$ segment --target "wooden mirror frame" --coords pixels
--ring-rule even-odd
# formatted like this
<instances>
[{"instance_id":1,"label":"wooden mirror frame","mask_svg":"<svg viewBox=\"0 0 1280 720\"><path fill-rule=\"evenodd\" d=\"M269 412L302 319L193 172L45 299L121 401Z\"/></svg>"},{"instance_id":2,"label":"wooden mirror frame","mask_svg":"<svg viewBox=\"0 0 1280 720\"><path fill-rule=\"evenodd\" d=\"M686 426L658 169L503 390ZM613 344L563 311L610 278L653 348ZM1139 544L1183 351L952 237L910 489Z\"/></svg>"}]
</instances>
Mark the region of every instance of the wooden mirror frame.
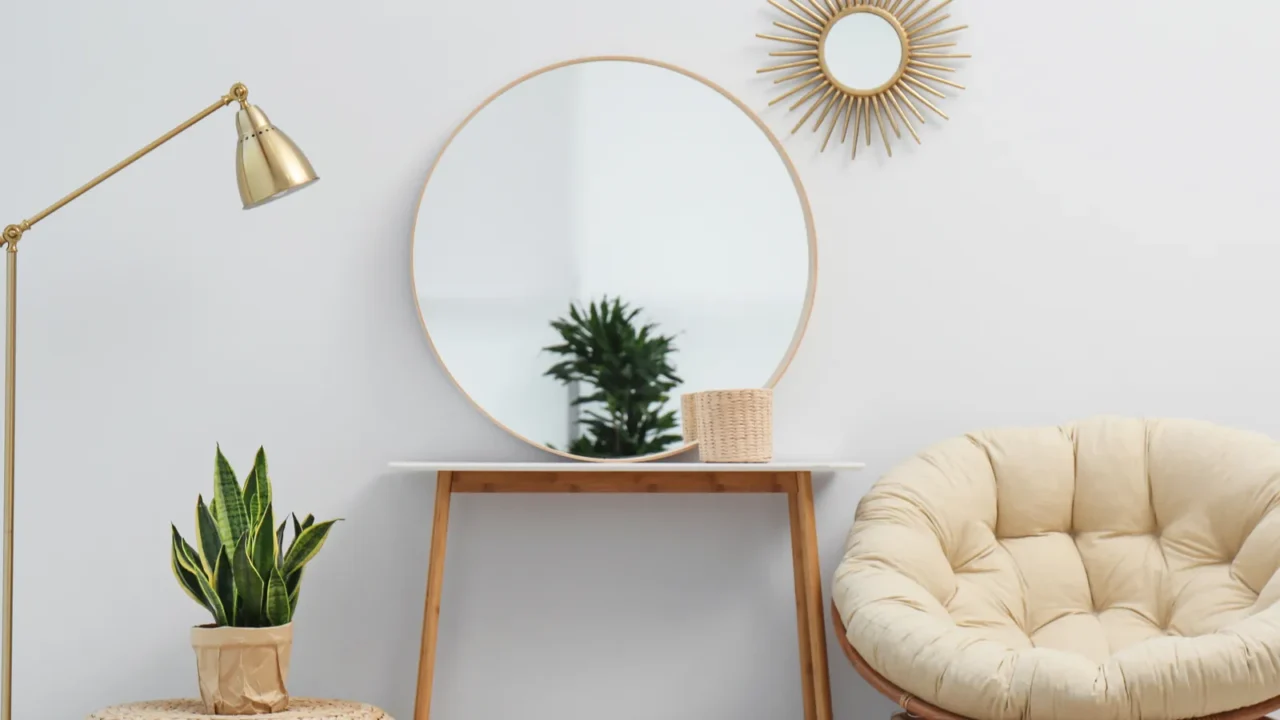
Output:
<instances>
[{"instance_id":1,"label":"wooden mirror frame","mask_svg":"<svg viewBox=\"0 0 1280 720\"><path fill-rule=\"evenodd\" d=\"M697 442L686 443L678 447L651 455L623 458L597 458L577 455L558 450L520 434L491 414L472 397L453 375L433 339L424 317L414 271L418 240L417 229L424 199L435 171L453 141L479 113L509 90L535 77L567 66L596 62L630 62L650 65L672 71L697 81L722 95L747 116L765 136L779 155L794 185L804 218L808 249L808 277L805 298L792 340L775 370L762 387L772 389L784 375L795 355L803 338L812 310L816 291L818 262L816 231L809 201L796 168L780 141L759 116L744 103L723 87L700 75L675 65L647 58L631 56L590 56L555 63L523 75L493 93L467 115L447 139L431 165L415 212L410 257L410 276L415 308L432 353L451 382L482 415L512 436L534 447L566 459L590 462L643 462L664 459L695 449Z\"/></svg>"}]
</instances>

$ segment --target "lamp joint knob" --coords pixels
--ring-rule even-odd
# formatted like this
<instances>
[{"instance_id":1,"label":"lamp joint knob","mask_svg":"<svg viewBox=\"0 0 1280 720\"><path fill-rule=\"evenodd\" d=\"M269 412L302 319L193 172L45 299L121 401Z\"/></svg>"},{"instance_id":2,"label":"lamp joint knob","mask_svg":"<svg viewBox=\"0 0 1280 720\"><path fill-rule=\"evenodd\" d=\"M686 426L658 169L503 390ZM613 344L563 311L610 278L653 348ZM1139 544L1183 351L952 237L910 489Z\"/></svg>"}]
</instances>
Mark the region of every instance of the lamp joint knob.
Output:
<instances>
[{"instance_id":1,"label":"lamp joint knob","mask_svg":"<svg viewBox=\"0 0 1280 720\"><path fill-rule=\"evenodd\" d=\"M30 223L24 220L23 222L6 226L0 234L0 241L7 245L10 252L16 251L18 241L22 238L26 230L30 229Z\"/></svg>"},{"instance_id":2,"label":"lamp joint knob","mask_svg":"<svg viewBox=\"0 0 1280 720\"><path fill-rule=\"evenodd\" d=\"M243 83L236 82L230 89L226 99L227 104L234 102L239 102L243 108L247 105L248 89Z\"/></svg>"}]
</instances>

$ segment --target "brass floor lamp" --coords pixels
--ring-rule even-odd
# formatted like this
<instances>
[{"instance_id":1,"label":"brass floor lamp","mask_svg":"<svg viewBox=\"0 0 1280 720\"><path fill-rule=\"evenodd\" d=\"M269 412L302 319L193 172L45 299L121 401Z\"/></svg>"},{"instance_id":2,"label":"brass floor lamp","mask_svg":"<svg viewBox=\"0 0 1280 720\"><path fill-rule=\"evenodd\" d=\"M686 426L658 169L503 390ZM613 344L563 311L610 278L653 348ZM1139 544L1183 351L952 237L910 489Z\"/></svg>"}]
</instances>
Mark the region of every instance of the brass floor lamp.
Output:
<instances>
[{"instance_id":1,"label":"brass floor lamp","mask_svg":"<svg viewBox=\"0 0 1280 720\"><path fill-rule=\"evenodd\" d=\"M20 240L33 226L102 182L221 108L236 102L241 106L235 118L238 137L236 163L238 185L245 209L256 207L315 182L318 178L306 157L288 137L274 126L260 109L247 103L248 92L245 85L236 83L228 93L189 119L32 217L4 228L0 241L7 251L7 301L4 468L3 621L3 674L0 683L0 720L12 720L13 578L14 544L14 474L16 347L16 305L17 253Z\"/></svg>"}]
</instances>

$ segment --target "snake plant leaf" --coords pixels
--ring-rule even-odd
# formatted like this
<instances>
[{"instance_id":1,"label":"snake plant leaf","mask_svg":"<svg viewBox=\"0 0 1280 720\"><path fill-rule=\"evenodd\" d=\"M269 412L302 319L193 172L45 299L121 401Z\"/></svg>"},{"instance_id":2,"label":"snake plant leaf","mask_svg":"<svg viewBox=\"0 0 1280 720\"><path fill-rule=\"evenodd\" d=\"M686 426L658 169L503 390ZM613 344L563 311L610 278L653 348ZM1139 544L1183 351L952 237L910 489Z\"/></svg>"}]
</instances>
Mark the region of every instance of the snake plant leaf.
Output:
<instances>
[{"instance_id":1,"label":"snake plant leaf","mask_svg":"<svg viewBox=\"0 0 1280 720\"><path fill-rule=\"evenodd\" d=\"M213 574L213 588L222 604L227 617L227 624L234 626L237 620L237 613L238 599L234 582L234 574L231 565L231 558L221 546L219 546Z\"/></svg>"},{"instance_id":2,"label":"snake plant leaf","mask_svg":"<svg viewBox=\"0 0 1280 720\"><path fill-rule=\"evenodd\" d=\"M177 580L187 594L195 601L207 610L212 611L209 605L202 596L196 574L188 570L180 560L181 550L176 539L177 533L174 527L175 538L171 543L171 568Z\"/></svg>"},{"instance_id":3,"label":"snake plant leaf","mask_svg":"<svg viewBox=\"0 0 1280 720\"><path fill-rule=\"evenodd\" d=\"M285 577L286 589L289 595L291 614L296 614L298 598L300 591L300 584L304 570L300 568L289 575Z\"/></svg>"},{"instance_id":4,"label":"snake plant leaf","mask_svg":"<svg viewBox=\"0 0 1280 720\"><path fill-rule=\"evenodd\" d=\"M254 466L246 478L244 485L243 497L250 528L256 526L266 508L272 501L272 495L270 482L267 472L267 465L264 449L260 447L255 458Z\"/></svg>"},{"instance_id":5,"label":"snake plant leaf","mask_svg":"<svg viewBox=\"0 0 1280 720\"><path fill-rule=\"evenodd\" d=\"M319 552L331 528L339 520L331 520L316 524L305 529L293 542L285 558L281 571L286 576L295 571L300 569L313 557Z\"/></svg>"},{"instance_id":6,"label":"snake plant leaf","mask_svg":"<svg viewBox=\"0 0 1280 720\"><path fill-rule=\"evenodd\" d=\"M298 604L304 566L320 551L337 519L318 523L312 514L302 518L293 513L276 517L264 450L260 447L252 469L241 484L219 446L215 455L214 492L207 505L203 495L197 496L194 549L171 523L171 570L185 593L211 613L217 626L250 628L287 624L292 620ZM292 535L287 552L284 544L291 525Z\"/></svg>"},{"instance_id":7,"label":"snake plant leaf","mask_svg":"<svg viewBox=\"0 0 1280 720\"><path fill-rule=\"evenodd\" d=\"M237 544L232 559L232 566L236 589L240 599L237 614L237 625L243 627L258 627L262 625L263 605L265 591L264 582L253 566L248 554L248 534L246 533Z\"/></svg>"},{"instance_id":8,"label":"snake plant leaf","mask_svg":"<svg viewBox=\"0 0 1280 720\"><path fill-rule=\"evenodd\" d=\"M183 570L187 575L179 574L179 579L185 587L188 580L194 577L196 593L199 602L213 614L216 623L220 626L228 624L224 608L201 564L194 550L181 536L171 523L173 556L177 568Z\"/></svg>"},{"instance_id":9,"label":"snake plant leaf","mask_svg":"<svg viewBox=\"0 0 1280 720\"><path fill-rule=\"evenodd\" d=\"M267 588L266 605L266 616L268 623L272 626L278 626L288 624L291 618L291 609L284 579L279 568L272 566Z\"/></svg>"},{"instance_id":10,"label":"snake plant leaf","mask_svg":"<svg viewBox=\"0 0 1280 720\"><path fill-rule=\"evenodd\" d=\"M264 506L261 504L262 496L259 491L259 486L255 469L251 469L244 479L242 494L242 501L245 509L248 525L251 529L256 526Z\"/></svg>"},{"instance_id":11,"label":"snake plant leaf","mask_svg":"<svg viewBox=\"0 0 1280 720\"><path fill-rule=\"evenodd\" d=\"M296 543L297 539L301 534L303 529L295 513L291 513L292 524L293 526L293 539L290 544L290 550L293 543ZM282 541L281 545L282 555L280 559L282 566L285 555L287 557L287 552Z\"/></svg>"},{"instance_id":12,"label":"snake plant leaf","mask_svg":"<svg viewBox=\"0 0 1280 720\"><path fill-rule=\"evenodd\" d=\"M283 562L283 554L279 551L284 548L284 535L288 521L287 519L281 521L276 531L277 558L277 565Z\"/></svg>"},{"instance_id":13,"label":"snake plant leaf","mask_svg":"<svg viewBox=\"0 0 1280 720\"><path fill-rule=\"evenodd\" d=\"M210 581L203 573L195 575L202 595L208 603L210 609L218 626L226 626L228 621L225 609Z\"/></svg>"},{"instance_id":14,"label":"snake plant leaf","mask_svg":"<svg viewBox=\"0 0 1280 720\"><path fill-rule=\"evenodd\" d=\"M225 550L220 537L216 522L208 507L204 503L202 495L198 497L196 509L196 537L202 563L206 573L212 577L218 555Z\"/></svg>"},{"instance_id":15,"label":"snake plant leaf","mask_svg":"<svg viewBox=\"0 0 1280 720\"><path fill-rule=\"evenodd\" d=\"M302 534L304 530L310 527L314 524L314 516L310 514L300 523L295 512L292 516L294 533L293 539L290 544L290 550L292 549L292 545L296 543L298 537ZM283 543L281 548L283 551ZM282 562L283 565L283 557Z\"/></svg>"},{"instance_id":16,"label":"snake plant leaf","mask_svg":"<svg viewBox=\"0 0 1280 720\"><path fill-rule=\"evenodd\" d=\"M240 537L246 533L249 527L248 519L242 496L242 492L231 467L219 447L216 454L214 475L216 512L215 518L223 545L229 553L233 552Z\"/></svg>"},{"instance_id":17,"label":"snake plant leaf","mask_svg":"<svg viewBox=\"0 0 1280 720\"><path fill-rule=\"evenodd\" d=\"M272 502L271 486L268 473L267 460L264 449L261 445L255 455L254 464L254 469L258 477L261 484L265 487L266 493L266 498L268 502Z\"/></svg>"},{"instance_id":18,"label":"snake plant leaf","mask_svg":"<svg viewBox=\"0 0 1280 720\"><path fill-rule=\"evenodd\" d=\"M276 536L273 531L274 521L272 505L268 504L251 535L251 548L253 565L260 577L265 579L269 578L271 569L277 566L278 548L276 544Z\"/></svg>"},{"instance_id":19,"label":"snake plant leaf","mask_svg":"<svg viewBox=\"0 0 1280 720\"><path fill-rule=\"evenodd\" d=\"M177 530L175 526L171 523L172 540L177 560L182 567L189 572L196 575L205 575L204 570L198 555L195 551L185 540Z\"/></svg>"}]
</instances>

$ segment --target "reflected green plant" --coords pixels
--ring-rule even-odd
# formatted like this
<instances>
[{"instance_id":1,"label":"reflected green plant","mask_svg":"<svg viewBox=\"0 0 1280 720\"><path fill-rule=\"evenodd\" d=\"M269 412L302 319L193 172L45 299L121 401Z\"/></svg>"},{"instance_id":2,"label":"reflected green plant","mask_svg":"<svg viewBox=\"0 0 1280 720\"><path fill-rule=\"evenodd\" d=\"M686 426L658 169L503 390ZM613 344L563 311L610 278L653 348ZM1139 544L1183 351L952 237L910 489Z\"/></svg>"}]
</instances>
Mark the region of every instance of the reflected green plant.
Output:
<instances>
[{"instance_id":1,"label":"reflected green plant","mask_svg":"<svg viewBox=\"0 0 1280 720\"><path fill-rule=\"evenodd\" d=\"M574 399L571 404L579 409L580 434L566 450L572 454L598 458L618 458L648 455L658 453L681 441L674 410L666 410L671 391L682 382L669 359L676 350L673 336L659 334L656 323L638 324L636 320L642 311L615 297L611 300L606 296L598 303L592 302L583 307L570 303L568 317L552 321L551 325L560 335L562 342L543 349L564 358L544 373L566 385L579 382L588 392Z\"/></svg>"}]
</instances>

